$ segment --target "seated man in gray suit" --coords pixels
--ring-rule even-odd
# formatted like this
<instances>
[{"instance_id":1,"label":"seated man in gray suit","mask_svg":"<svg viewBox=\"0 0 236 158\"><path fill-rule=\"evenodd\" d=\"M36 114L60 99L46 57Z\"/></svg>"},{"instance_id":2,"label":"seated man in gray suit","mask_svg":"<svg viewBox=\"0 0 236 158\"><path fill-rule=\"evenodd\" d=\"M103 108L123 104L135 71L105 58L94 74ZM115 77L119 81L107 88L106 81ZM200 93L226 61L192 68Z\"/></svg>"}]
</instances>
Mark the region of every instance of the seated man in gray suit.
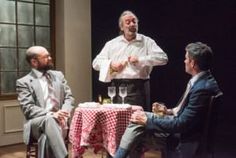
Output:
<instances>
[{"instance_id":1,"label":"seated man in gray suit","mask_svg":"<svg viewBox=\"0 0 236 158\"><path fill-rule=\"evenodd\" d=\"M221 92L216 81L212 75L210 69L212 58L212 51L210 47L200 42L195 43L191 43L186 46L186 51L184 63L185 63L185 71L192 76L184 94L175 108L171 109L167 109L166 107L162 107L164 110L165 116L161 117L153 113L140 111L132 114L131 119L131 123L126 130L123 136L119 147L115 155L115 158L124 158L128 156L138 158L142 154L138 153L137 155L139 145L143 145L145 140L149 137L151 133L159 136L159 145L165 144L169 135L178 133L180 135L178 145L173 156L175 158L193 158L196 151L198 147L206 116L207 108L209 103L210 97ZM173 155L167 153L170 157ZM151 139L147 140L151 142Z\"/></svg>"},{"instance_id":2,"label":"seated man in gray suit","mask_svg":"<svg viewBox=\"0 0 236 158\"><path fill-rule=\"evenodd\" d=\"M73 108L74 100L71 90L67 84L63 74L59 71L55 71L51 70L53 66L52 59L48 51L44 47L38 46L31 46L26 52L26 60L30 65L32 69L30 73L23 77L17 80L16 87L21 108L25 117L26 121L24 125L24 141L27 145L32 139L38 141L39 147L38 157L41 158L65 158L68 154L64 141L65 134L62 132L68 132L68 121L67 121Z\"/></svg>"}]
</instances>

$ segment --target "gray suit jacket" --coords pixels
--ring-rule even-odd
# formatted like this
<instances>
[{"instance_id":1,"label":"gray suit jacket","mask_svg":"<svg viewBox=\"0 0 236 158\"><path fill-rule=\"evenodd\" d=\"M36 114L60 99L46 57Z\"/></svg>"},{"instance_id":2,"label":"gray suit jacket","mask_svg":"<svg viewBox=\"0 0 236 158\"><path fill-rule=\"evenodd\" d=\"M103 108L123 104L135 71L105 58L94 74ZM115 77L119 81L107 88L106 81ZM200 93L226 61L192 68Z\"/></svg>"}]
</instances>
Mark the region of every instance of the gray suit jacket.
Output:
<instances>
[{"instance_id":1,"label":"gray suit jacket","mask_svg":"<svg viewBox=\"0 0 236 158\"><path fill-rule=\"evenodd\" d=\"M31 119L46 115L50 112L45 109L46 106L45 103L42 89L38 78L33 68L30 73L16 81L16 88L18 95L18 100L20 103L20 105L26 120L24 126L24 138L23 138L25 143L28 144L30 139L31 123ZM51 77L53 86L56 92L55 97L59 99L60 105L60 109L72 110L73 109L74 99L71 90L67 84L67 81L66 81L62 72L58 71L49 70L48 72Z\"/></svg>"}]
</instances>

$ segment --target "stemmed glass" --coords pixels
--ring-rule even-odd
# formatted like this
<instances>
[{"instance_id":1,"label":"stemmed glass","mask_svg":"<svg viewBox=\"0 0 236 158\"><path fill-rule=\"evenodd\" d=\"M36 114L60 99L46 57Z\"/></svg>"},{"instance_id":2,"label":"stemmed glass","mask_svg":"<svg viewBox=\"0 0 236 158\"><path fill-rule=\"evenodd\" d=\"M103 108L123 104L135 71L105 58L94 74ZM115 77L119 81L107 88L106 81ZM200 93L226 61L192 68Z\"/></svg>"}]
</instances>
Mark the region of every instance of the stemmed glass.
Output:
<instances>
[{"instance_id":1,"label":"stemmed glass","mask_svg":"<svg viewBox=\"0 0 236 158\"><path fill-rule=\"evenodd\" d=\"M113 104L113 99L116 94L116 87L114 86L109 86L108 89L108 95L111 99L111 104Z\"/></svg>"},{"instance_id":2,"label":"stemmed glass","mask_svg":"<svg viewBox=\"0 0 236 158\"><path fill-rule=\"evenodd\" d=\"M124 100L127 95L127 87L121 86L119 88L119 96L122 97L122 104L124 104Z\"/></svg>"}]
</instances>

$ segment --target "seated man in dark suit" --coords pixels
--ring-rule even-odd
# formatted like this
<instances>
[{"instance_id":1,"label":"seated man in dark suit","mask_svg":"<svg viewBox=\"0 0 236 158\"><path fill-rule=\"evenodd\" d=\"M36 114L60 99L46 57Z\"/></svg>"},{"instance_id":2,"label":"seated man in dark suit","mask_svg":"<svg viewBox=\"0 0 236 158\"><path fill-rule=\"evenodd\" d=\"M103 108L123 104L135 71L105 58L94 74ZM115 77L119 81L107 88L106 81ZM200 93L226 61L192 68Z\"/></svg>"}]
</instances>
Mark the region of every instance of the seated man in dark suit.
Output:
<instances>
[{"instance_id":1,"label":"seated man in dark suit","mask_svg":"<svg viewBox=\"0 0 236 158\"><path fill-rule=\"evenodd\" d=\"M32 140L38 141L39 148L38 157L41 158L65 158L68 154L68 152L65 145L63 136L67 136L62 132L68 132L68 119L73 108L74 100L70 89L65 79L63 74L59 71L55 71L51 70L53 66L51 57L48 51L44 47L38 46L34 46L29 48L26 52L26 60L30 65L32 69L30 73L23 77L17 80L16 85L18 95L18 99L20 103L21 108L25 117L26 121L24 125L24 141L27 145Z\"/></svg>"},{"instance_id":2,"label":"seated man in dark suit","mask_svg":"<svg viewBox=\"0 0 236 158\"><path fill-rule=\"evenodd\" d=\"M210 72L210 68L213 54L211 48L205 44L199 42L191 43L186 46L186 51L184 63L185 63L185 71L192 76L187 86L186 91L175 108L171 109L167 109L166 107L163 107L165 115L162 118L154 113L146 112L139 111L132 114L131 120L131 124L127 128L123 136L119 147L116 153L115 158L124 158L128 156L137 158L141 155L139 152L138 147L142 146L144 142L150 135L150 131L154 134L158 134L159 138L159 145L165 144L169 136L177 133L180 135L178 145L175 149L174 158L192 158L194 155L198 147L205 120L207 109L209 102L211 96L218 94L220 90L216 81Z\"/></svg>"}]
</instances>

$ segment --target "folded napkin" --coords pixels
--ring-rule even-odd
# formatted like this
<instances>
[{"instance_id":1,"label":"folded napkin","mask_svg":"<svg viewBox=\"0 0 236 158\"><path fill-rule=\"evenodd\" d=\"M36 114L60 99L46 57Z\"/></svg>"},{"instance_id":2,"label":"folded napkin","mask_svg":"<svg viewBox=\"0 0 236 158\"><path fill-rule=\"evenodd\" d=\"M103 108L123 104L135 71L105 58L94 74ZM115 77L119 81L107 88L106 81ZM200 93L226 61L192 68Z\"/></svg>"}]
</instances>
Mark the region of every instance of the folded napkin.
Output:
<instances>
[{"instance_id":1,"label":"folded napkin","mask_svg":"<svg viewBox=\"0 0 236 158\"><path fill-rule=\"evenodd\" d=\"M105 108L131 108L131 105L129 104L103 104L102 107Z\"/></svg>"},{"instance_id":2,"label":"folded napkin","mask_svg":"<svg viewBox=\"0 0 236 158\"><path fill-rule=\"evenodd\" d=\"M100 103L94 102L83 102L85 103L81 103L77 106L79 107L90 108L96 108L100 107Z\"/></svg>"}]
</instances>

